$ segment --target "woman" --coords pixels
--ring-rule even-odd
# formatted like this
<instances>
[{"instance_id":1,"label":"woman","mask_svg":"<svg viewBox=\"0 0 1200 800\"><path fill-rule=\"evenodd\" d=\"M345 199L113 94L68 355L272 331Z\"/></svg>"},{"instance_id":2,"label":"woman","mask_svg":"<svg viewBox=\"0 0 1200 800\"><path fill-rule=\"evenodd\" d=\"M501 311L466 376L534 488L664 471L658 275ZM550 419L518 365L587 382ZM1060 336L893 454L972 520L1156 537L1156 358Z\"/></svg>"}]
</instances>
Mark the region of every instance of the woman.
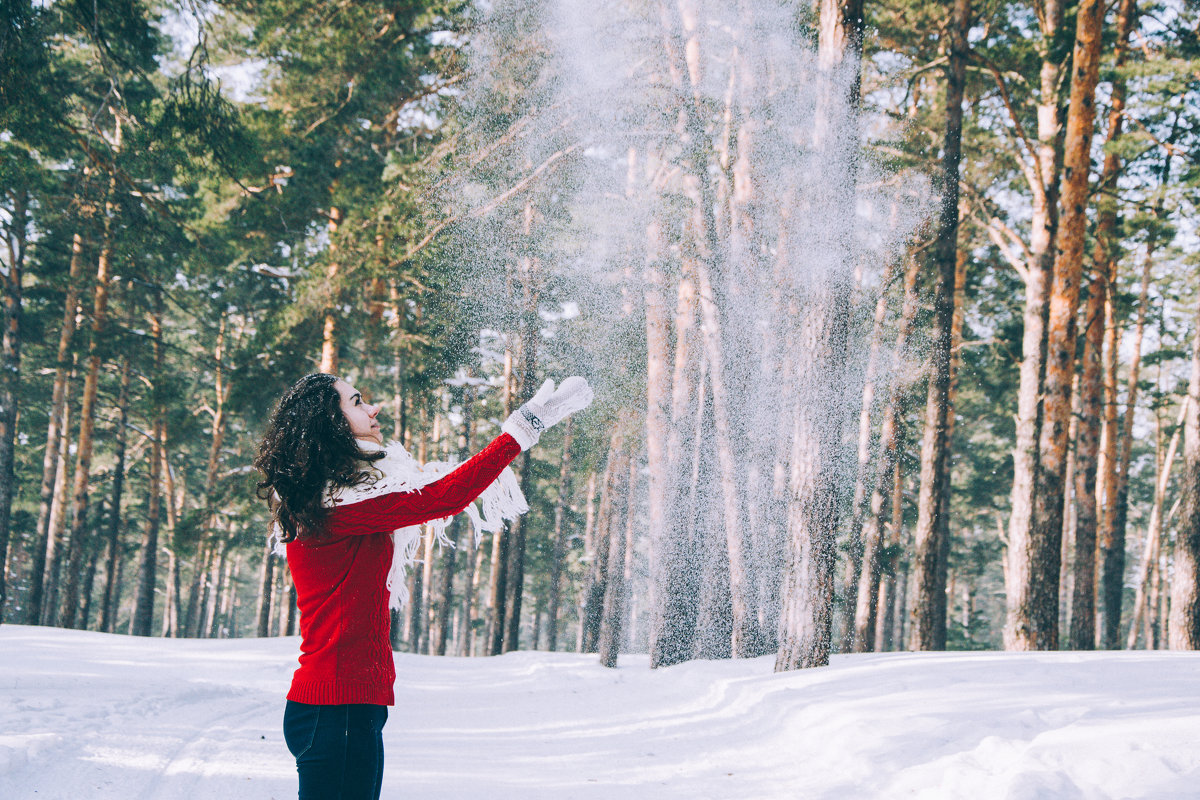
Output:
<instances>
[{"instance_id":1,"label":"woman","mask_svg":"<svg viewBox=\"0 0 1200 800\"><path fill-rule=\"evenodd\" d=\"M592 392L583 378L569 378L556 390L552 380L503 424L501 434L476 456L440 477L424 470L396 444L385 448L377 418L380 408L365 402L359 391L331 374L306 375L284 395L271 417L255 464L264 477L258 484L259 496L269 501L276 538L284 544L300 611L301 653L288 695L283 727L286 744L298 762L299 800L379 799L383 772L382 728L394 699L395 672L389 640L390 606L402 603L404 566L414 556L416 537L402 529L453 516L483 494L484 515L470 508L477 532L527 509L509 471L507 480L496 481L516 456L536 443L542 431L591 402Z\"/></svg>"}]
</instances>

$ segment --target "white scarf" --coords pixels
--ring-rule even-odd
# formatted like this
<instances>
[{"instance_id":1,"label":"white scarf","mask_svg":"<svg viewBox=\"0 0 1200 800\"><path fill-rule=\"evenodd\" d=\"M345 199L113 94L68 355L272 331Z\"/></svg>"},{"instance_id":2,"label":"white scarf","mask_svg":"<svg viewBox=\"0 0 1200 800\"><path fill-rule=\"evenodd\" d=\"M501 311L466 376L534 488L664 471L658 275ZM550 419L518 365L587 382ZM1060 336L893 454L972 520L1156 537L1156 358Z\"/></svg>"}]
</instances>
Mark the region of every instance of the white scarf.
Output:
<instances>
[{"instance_id":1,"label":"white scarf","mask_svg":"<svg viewBox=\"0 0 1200 800\"><path fill-rule=\"evenodd\" d=\"M417 491L453 471L459 465L446 462L431 462L423 466L398 443L390 441L386 446L359 439L358 444L363 452L385 451L384 458L371 462L364 462L364 471L373 476L366 482L355 486L341 487L327 486L322 497L322 505L326 508L350 504L389 493ZM496 480L485 488L478 497L480 509L473 500L464 510L474 527L475 546L478 547L484 532L498 532L505 523L530 510L513 471L506 466ZM405 578L408 567L418 562L417 553L422 540L421 526L410 526L393 531L394 553L386 584L390 592L389 607L399 610L409 601ZM451 517L426 522L440 546L455 546L445 533ZM425 558L431 557L431 553L424 553Z\"/></svg>"}]
</instances>

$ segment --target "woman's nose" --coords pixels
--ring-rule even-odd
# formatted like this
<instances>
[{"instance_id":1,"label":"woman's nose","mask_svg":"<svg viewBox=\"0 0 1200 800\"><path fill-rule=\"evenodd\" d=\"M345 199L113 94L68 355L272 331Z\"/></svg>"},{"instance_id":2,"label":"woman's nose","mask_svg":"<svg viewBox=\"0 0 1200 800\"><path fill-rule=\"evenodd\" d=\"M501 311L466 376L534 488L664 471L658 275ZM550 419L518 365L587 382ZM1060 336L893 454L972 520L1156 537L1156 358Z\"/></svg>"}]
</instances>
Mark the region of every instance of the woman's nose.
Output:
<instances>
[{"instance_id":1,"label":"woman's nose","mask_svg":"<svg viewBox=\"0 0 1200 800\"><path fill-rule=\"evenodd\" d=\"M369 415L373 418L377 416L383 406L380 405L369 406Z\"/></svg>"}]
</instances>

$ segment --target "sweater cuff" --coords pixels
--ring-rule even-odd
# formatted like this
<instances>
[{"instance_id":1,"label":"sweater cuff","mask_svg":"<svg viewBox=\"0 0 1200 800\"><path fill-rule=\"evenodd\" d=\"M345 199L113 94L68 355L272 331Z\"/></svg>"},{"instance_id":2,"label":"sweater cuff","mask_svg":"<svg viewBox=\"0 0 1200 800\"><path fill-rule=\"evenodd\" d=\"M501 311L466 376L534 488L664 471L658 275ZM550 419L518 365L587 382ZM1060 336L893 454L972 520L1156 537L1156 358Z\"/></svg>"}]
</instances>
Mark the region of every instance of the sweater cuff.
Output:
<instances>
[{"instance_id":1,"label":"sweater cuff","mask_svg":"<svg viewBox=\"0 0 1200 800\"><path fill-rule=\"evenodd\" d=\"M502 426L502 432L509 434L518 444L523 452L528 450L537 443L541 432L544 428L539 418L526 410L522 407L511 414Z\"/></svg>"}]
</instances>

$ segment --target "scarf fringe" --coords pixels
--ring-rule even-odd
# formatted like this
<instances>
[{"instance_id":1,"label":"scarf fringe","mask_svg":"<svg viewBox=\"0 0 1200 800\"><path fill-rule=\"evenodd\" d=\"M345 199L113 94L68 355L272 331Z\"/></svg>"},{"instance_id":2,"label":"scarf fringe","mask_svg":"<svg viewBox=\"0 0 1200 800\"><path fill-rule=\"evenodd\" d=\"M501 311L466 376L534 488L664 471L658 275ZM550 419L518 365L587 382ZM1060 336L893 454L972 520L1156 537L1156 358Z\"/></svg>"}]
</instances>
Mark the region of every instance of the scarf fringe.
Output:
<instances>
[{"instance_id":1,"label":"scarf fringe","mask_svg":"<svg viewBox=\"0 0 1200 800\"><path fill-rule=\"evenodd\" d=\"M497 479L486 487L476 500L468 504L464 510L471 522L474 535L474 547L478 549L484 533L494 533L501 530L506 521L512 521L528 511L529 507L512 469L506 466ZM400 610L408 604L410 598L406 583L407 570L424 560L417 557L423 539L421 526L410 526L393 532L393 560L387 579L390 609ZM425 523L438 547L457 547L445 532L453 518L447 517ZM423 472L434 476L433 481L451 472L457 465L445 462L432 462L423 467ZM426 552L423 557L430 558L433 553Z\"/></svg>"},{"instance_id":2,"label":"scarf fringe","mask_svg":"<svg viewBox=\"0 0 1200 800\"><path fill-rule=\"evenodd\" d=\"M366 466L374 477L369 483L350 487L326 487L322 503L327 507L353 503L388 493L417 491L452 472L459 465L448 462L433 462L422 466L398 443L390 442L385 447L369 442L359 442L361 449L368 451L384 450L385 457ZM497 479L483 490L477 499L468 504L464 510L471 522L474 533L474 546L478 548L484 533L497 533L507 521L511 521L530 510L511 467L505 467ZM405 579L408 569L420 561L417 556L422 540L422 526L411 526L393 531L393 560L386 580L390 607L400 611L410 600ZM439 547L456 545L446 534L451 516L426 523ZM273 524L271 530L272 551L279 555L287 555L285 545L279 541L278 527Z\"/></svg>"}]
</instances>

